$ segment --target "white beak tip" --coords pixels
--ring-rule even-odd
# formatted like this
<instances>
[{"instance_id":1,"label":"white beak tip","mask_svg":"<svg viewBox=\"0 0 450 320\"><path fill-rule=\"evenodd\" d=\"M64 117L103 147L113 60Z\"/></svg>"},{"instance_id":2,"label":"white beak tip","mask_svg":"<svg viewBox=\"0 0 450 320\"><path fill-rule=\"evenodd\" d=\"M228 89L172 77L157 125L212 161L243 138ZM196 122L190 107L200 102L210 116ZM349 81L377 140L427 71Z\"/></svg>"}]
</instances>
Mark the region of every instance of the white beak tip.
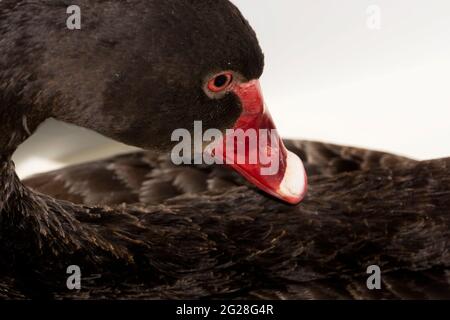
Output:
<instances>
[{"instance_id":1,"label":"white beak tip","mask_svg":"<svg viewBox=\"0 0 450 320\"><path fill-rule=\"evenodd\" d=\"M279 194L282 199L292 204L297 204L301 202L306 195L307 191L307 175L303 163L299 157L295 154L289 151L287 153L287 164L283 179L280 185L279 190Z\"/></svg>"}]
</instances>

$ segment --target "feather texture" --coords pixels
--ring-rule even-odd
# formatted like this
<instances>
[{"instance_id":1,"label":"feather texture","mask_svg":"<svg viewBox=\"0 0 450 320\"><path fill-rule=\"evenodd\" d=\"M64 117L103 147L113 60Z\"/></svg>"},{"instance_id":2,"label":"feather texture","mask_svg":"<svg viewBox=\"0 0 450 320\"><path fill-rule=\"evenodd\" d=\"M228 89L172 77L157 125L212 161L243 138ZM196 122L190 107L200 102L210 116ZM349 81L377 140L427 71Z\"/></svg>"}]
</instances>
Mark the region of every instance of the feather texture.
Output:
<instances>
[{"instance_id":1,"label":"feather texture","mask_svg":"<svg viewBox=\"0 0 450 320\"><path fill-rule=\"evenodd\" d=\"M419 162L382 153L311 142L289 142L289 147L303 156L310 171L310 189L307 199L298 206L290 206L269 198L251 187L243 185L235 174L221 167L175 167L162 157L147 152L124 155L94 163L82 165L35 177L27 182L32 188L68 198L78 196L79 205L55 201L42 195L35 195L48 206L47 218L58 224L53 228L51 223L44 224L38 233L29 220L23 221L23 229L39 235L41 242L31 256L19 257L23 268L6 273L13 283L9 287L12 295L47 294L54 298L135 298L150 299L171 298L310 299L450 299L449 267L450 263L450 159ZM83 290L74 294L61 287L65 276L64 267L78 260L84 273ZM382 269L382 290L367 290L367 267L376 264ZM34 270L35 276L32 288L27 283L27 289L15 282L27 268ZM100 199L115 207L85 207ZM105 189L106 181L115 181L116 185ZM34 212L36 220L42 220L41 213ZM39 263L41 258L53 263ZM115 194L124 196L116 201ZM61 244L53 241L64 238ZM116 204L120 201L133 204Z\"/></svg>"}]
</instances>

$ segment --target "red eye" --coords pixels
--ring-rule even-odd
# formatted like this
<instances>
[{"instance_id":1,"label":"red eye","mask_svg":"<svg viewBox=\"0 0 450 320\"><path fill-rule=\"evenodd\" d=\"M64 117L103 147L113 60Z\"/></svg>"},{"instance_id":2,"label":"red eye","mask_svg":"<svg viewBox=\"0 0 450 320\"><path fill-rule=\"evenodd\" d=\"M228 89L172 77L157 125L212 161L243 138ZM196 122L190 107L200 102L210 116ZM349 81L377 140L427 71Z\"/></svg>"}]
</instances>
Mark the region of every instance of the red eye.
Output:
<instances>
[{"instance_id":1,"label":"red eye","mask_svg":"<svg viewBox=\"0 0 450 320\"><path fill-rule=\"evenodd\" d=\"M209 90L216 93L216 92L220 92L228 88L232 82L233 80L233 76L231 72L224 72L226 73L222 73L215 76L209 81L207 86Z\"/></svg>"}]
</instances>

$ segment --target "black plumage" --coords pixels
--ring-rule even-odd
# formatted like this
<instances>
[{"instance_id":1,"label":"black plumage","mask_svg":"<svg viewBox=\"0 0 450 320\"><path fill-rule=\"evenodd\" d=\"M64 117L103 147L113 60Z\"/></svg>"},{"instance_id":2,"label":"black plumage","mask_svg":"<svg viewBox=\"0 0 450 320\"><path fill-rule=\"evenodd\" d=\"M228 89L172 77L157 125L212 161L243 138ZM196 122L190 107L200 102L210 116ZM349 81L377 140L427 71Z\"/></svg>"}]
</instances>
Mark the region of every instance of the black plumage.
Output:
<instances>
[{"instance_id":1,"label":"black plumage","mask_svg":"<svg viewBox=\"0 0 450 320\"><path fill-rule=\"evenodd\" d=\"M32 252L42 252L55 265L37 264L35 255L23 257L38 276L32 291L36 295L48 294L52 297L101 298L246 298L307 299L349 298L366 299L391 298L449 298L449 213L450 191L449 159L419 162L383 153L311 142L288 142L290 149L307 159L306 165L310 173L310 190L307 199L298 206L290 206L268 198L250 186L243 186L240 177L221 167L176 167L163 157L148 153L135 153L37 176L27 181L27 185L55 196L88 204L101 198L112 206L95 207L75 206L40 196L54 213L46 219L58 219L50 225L63 224L38 235L44 248L33 248ZM69 261L79 261L86 273L85 287L81 292L73 293L64 288L64 268ZM373 264L379 265L383 273L382 291L369 291L366 286L366 268ZM23 228L36 232L37 228L25 220ZM22 275L15 270L9 279L23 279ZM123 196L109 196L104 186L109 184L111 193ZM49 241L49 237L66 243L57 245ZM11 287L23 294L19 285L15 283ZM110 175L95 174L108 168ZM148 184L158 197L148 193ZM114 199L126 199L124 205ZM100 197L92 201L93 194Z\"/></svg>"}]
</instances>

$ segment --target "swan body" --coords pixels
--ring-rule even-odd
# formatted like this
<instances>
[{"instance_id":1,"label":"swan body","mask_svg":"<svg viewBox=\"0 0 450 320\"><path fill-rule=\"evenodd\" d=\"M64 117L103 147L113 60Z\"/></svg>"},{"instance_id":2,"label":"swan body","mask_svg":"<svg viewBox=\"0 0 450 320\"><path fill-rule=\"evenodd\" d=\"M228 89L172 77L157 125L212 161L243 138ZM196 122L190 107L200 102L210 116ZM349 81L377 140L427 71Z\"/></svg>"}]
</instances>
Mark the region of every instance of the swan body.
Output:
<instances>
[{"instance_id":1,"label":"swan body","mask_svg":"<svg viewBox=\"0 0 450 320\"><path fill-rule=\"evenodd\" d=\"M256 173L255 167L235 166L237 172L218 166L174 166L164 154L171 148L170 136L175 128L188 128L198 119L208 128L274 129L274 124L265 106L258 80L263 71L264 58L254 32L236 7L226 0L132 0L128 1L76 0L83 12L82 30L66 30L66 2L61 0L2 0L0 4L0 202L0 299L52 298L107 299L231 299L430 298L449 298L450 188L450 159L421 162L383 153L311 142L284 142L278 138L282 170L274 179L266 179ZM49 117L94 130L119 141L149 150L67 168L22 181L17 177L11 157L15 150ZM378 265L382 272L382 290L369 290L366 283L368 266ZM67 289L67 268L76 265L82 270L82 290L74 291ZM305 171L310 175L309 193L305 194ZM292 193L292 185L303 186Z\"/></svg>"}]
</instances>

